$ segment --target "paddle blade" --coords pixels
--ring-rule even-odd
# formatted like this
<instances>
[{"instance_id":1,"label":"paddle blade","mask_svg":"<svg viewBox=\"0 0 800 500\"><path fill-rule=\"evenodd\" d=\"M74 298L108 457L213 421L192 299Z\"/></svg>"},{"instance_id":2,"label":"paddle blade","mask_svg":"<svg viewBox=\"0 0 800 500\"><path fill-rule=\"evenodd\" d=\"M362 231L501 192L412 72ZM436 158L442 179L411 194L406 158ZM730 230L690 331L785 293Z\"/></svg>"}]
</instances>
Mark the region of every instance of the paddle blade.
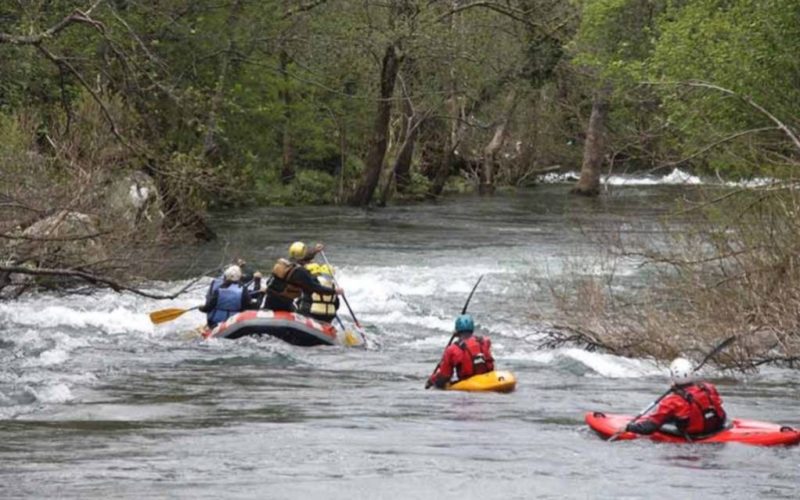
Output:
<instances>
[{"instance_id":1,"label":"paddle blade","mask_svg":"<svg viewBox=\"0 0 800 500\"><path fill-rule=\"evenodd\" d=\"M169 308L150 313L150 318L153 324L160 324L171 321L177 318L182 315L191 309L173 308Z\"/></svg>"}]
</instances>

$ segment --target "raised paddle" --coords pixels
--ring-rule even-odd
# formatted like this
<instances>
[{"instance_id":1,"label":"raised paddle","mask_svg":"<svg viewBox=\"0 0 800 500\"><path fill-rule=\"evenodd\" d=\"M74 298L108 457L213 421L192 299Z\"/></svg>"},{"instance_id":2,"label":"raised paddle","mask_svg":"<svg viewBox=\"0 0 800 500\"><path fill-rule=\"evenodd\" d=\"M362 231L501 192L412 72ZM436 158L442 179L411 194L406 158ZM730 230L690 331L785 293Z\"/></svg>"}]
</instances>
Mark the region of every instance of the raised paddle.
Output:
<instances>
[{"instance_id":1,"label":"raised paddle","mask_svg":"<svg viewBox=\"0 0 800 500\"><path fill-rule=\"evenodd\" d=\"M357 328L364 330L360 323L357 319L344 293L342 293L341 296L344 301L349 312ZM333 268L330 264L323 250L318 253L320 253L326 265L330 268L332 275L333 282L336 287L340 287L339 286L335 278L335 274Z\"/></svg>"},{"instance_id":2,"label":"raised paddle","mask_svg":"<svg viewBox=\"0 0 800 500\"><path fill-rule=\"evenodd\" d=\"M473 295L481 281L484 275L480 275L477 281L473 287L462 309L461 314L466 314L467 309ZM457 332L453 332L446 346L446 347L450 345L458 334ZM433 376L439 368L441 364L441 360L437 364L431 375ZM429 389L430 387L426 381L426 385L425 389ZM427 379L430 380L430 377Z\"/></svg>"},{"instance_id":3,"label":"raised paddle","mask_svg":"<svg viewBox=\"0 0 800 500\"><path fill-rule=\"evenodd\" d=\"M714 356L736 340L737 336L735 335L724 340L711 351L704 358L697 366L693 368L692 372L695 372L703 366ZM662 400L668 395L673 392L673 387L671 387L655 401L654 401L641 412L633 418L630 422L634 422L646 414ZM608 441L612 442L618 439L625 431L624 427L622 430L618 431L609 438Z\"/></svg>"}]
</instances>

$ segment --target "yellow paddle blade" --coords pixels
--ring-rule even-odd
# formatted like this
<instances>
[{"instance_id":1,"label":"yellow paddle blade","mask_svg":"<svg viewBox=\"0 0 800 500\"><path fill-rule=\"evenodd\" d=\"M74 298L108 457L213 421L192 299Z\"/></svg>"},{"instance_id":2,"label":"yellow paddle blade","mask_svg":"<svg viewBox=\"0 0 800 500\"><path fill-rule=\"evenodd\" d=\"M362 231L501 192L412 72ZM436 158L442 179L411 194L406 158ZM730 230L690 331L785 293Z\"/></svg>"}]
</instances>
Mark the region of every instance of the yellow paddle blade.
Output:
<instances>
[{"instance_id":1,"label":"yellow paddle blade","mask_svg":"<svg viewBox=\"0 0 800 500\"><path fill-rule=\"evenodd\" d=\"M173 308L169 308L152 312L149 316L153 324L159 324L171 321L177 318L191 309Z\"/></svg>"},{"instance_id":2,"label":"yellow paddle blade","mask_svg":"<svg viewBox=\"0 0 800 500\"><path fill-rule=\"evenodd\" d=\"M346 329L345 334L345 345L346 345L350 347L357 345L361 342L360 341L356 335L351 331Z\"/></svg>"}]
</instances>

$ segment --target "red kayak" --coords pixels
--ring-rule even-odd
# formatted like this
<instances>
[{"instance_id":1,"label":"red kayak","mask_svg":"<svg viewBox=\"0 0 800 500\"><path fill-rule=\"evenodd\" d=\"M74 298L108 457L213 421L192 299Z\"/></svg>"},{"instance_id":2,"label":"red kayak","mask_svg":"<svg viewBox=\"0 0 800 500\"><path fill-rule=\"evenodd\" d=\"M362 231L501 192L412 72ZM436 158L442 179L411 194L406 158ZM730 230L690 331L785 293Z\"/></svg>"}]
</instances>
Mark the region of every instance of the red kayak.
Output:
<instances>
[{"instance_id":1,"label":"red kayak","mask_svg":"<svg viewBox=\"0 0 800 500\"><path fill-rule=\"evenodd\" d=\"M706 437L698 437L690 441L694 443L718 443L735 442L744 444L764 446L794 445L800 443L800 431L790 427L771 423L742 419L733 419L724 430ZM629 415L607 414L599 412L590 412L585 414L585 420L589 427L602 437L607 439L625 427L634 418ZM649 435L640 435L629 432L624 432L618 436L617 440L628 440L640 438L649 439L659 442L678 443L688 443L687 439L679 435L659 431Z\"/></svg>"}]
</instances>

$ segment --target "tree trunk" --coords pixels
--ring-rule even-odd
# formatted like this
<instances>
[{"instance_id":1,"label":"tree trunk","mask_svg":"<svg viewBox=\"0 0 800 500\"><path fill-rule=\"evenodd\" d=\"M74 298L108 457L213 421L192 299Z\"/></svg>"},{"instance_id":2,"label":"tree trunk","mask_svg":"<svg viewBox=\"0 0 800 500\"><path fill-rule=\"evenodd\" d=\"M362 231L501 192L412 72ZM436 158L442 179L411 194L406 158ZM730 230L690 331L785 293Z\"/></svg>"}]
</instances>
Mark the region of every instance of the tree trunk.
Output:
<instances>
[{"instance_id":1,"label":"tree trunk","mask_svg":"<svg viewBox=\"0 0 800 500\"><path fill-rule=\"evenodd\" d=\"M448 134L442 146L439 162L431 187L431 193L433 196L437 196L441 195L450 172L453 160L454 148L450 134Z\"/></svg>"},{"instance_id":2,"label":"tree trunk","mask_svg":"<svg viewBox=\"0 0 800 500\"><path fill-rule=\"evenodd\" d=\"M283 75L283 88L279 93L283 107L282 142L282 154L281 183L286 184L294 178L295 174L293 159L293 153L292 140L290 126L292 118L290 106L291 106L291 95L288 87L290 83L287 71L289 60L289 56L285 49L280 50L280 68Z\"/></svg>"},{"instance_id":3,"label":"tree trunk","mask_svg":"<svg viewBox=\"0 0 800 500\"><path fill-rule=\"evenodd\" d=\"M234 34L237 30L238 18L241 12L241 1L237 1L232 4L227 21L227 29L228 37L226 49L221 55L221 60L214 93L211 99L209 113L206 126L206 131L203 149L205 157L210 160L218 159L220 155L217 137L219 130L219 114L223 104L225 88L232 59L236 47Z\"/></svg>"},{"instance_id":4,"label":"tree trunk","mask_svg":"<svg viewBox=\"0 0 800 500\"><path fill-rule=\"evenodd\" d=\"M514 111L514 106L516 98L516 91L512 89L506 99L506 105L499 123L496 125L494 134L491 141L484 149L483 162L481 172L481 181L479 187L479 192L481 195L494 193L495 188L494 183L494 173L497 154L506 141L508 128L508 124Z\"/></svg>"},{"instance_id":5,"label":"tree trunk","mask_svg":"<svg viewBox=\"0 0 800 500\"><path fill-rule=\"evenodd\" d=\"M377 112L375 120L364 172L361 181L349 201L350 206L365 206L369 204L379 180L387 147L388 135L392 104L391 100L394 90L396 80L401 61L394 44L387 46L382 63L380 93Z\"/></svg>"},{"instance_id":6,"label":"tree trunk","mask_svg":"<svg viewBox=\"0 0 800 500\"><path fill-rule=\"evenodd\" d=\"M395 162L393 170L398 192L405 192L410 183L410 170L419 128L420 125L419 120L413 113L413 109L407 99L404 102L405 113L403 121L404 129L404 133L402 145Z\"/></svg>"},{"instance_id":7,"label":"tree trunk","mask_svg":"<svg viewBox=\"0 0 800 500\"><path fill-rule=\"evenodd\" d=\"M580 177L576 185L570 192L574 194L586 196L595 196L599 194L601 170L606 148L606 131L609 108L609 98L610 90L605 87L596 91L593 97L592 109L587 131L581 173Z\"/></svg>"}]
</instances>

